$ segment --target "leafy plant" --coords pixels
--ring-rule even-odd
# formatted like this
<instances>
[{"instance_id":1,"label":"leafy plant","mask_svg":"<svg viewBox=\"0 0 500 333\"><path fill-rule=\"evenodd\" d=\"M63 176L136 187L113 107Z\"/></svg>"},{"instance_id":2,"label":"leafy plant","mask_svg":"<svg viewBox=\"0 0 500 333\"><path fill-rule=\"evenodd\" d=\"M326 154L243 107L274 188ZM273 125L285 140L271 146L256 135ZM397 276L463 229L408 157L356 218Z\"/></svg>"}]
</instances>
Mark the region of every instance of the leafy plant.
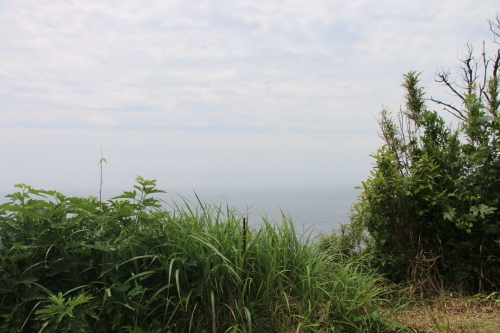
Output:
<instances>
[{"instance_id":1,"label":"leafy plant","mask_svg":"<svg viewBox=\"0 0 500 333\"><path fill-rule=\"evenodd\" d=\"M95 312L96 304L88 304L94 297L81 293L74 297L64 297L69 293L63 294L60 292L56 295L50 294L46 301L47 304L40 310L36 311L36 320L41 322L41 327L39 332L92 332L87 317L98 319Z\"/></svg>"},{"instance_id":2,"label":"leafy plant","mask_svg":"<svg viewBox=\"0 0 500 333\"><path fill-rule=\"evenodd\" d=\"M404 75L406 109L399 111L395 121L387 109L382 110L380 122L381 136L385 143L374 156L375 166L368 180L363 183L364 192L356 206L356 212L353 217L356 223L365 225L374 241L373 245L381 267L393 280L410 282L413 291L428 293L459 286L473 292L495 290L500 284L500 226L499 220L500 189L498 175L500 168L500 132L498 71L500 64L500 53L490 60L482 53L483 79L478 71L480 62L474 57L472 47L468 47L461 65L463 83L456 85L448 72L442 71L438 73L438 81L443 83L461 100L462 108L431 98L456 117L459 123L455 128L448 127L438 112L427 109L424 89L419 84L419 72L410 72ZM492 61L493 65L490 77L487 71ZM496 30L492 30L498 37L498 25Z\"/></svg>"},{"instance_id":3,"label":"leafy plant","mask_svg":"<svg viewBox=\"0 0 500 333\"><path fill-rule=\"evenodd\" d=\"M264 220L260 230L244 229L240 214L229 207L207 205L201 202L194 205L185 201L171 212L164 211L159 199L151 196L165 192L156 188L156 181L137 177L134 188L104 203L93 197L83 198L67 197L55 191L37 190L23 184L17 185L19 192L9 195L11 201L0 206L0 314L0 331L16 332L228 332L335 331L350 332L381 331L388 325L378 314L379 305L388 301L385 280L368 267L363 266L364 259L337 261L337 254L318 251L313 241L296 234L291 218L285 216L281 224Z\"/></svg>"}]
</instances>

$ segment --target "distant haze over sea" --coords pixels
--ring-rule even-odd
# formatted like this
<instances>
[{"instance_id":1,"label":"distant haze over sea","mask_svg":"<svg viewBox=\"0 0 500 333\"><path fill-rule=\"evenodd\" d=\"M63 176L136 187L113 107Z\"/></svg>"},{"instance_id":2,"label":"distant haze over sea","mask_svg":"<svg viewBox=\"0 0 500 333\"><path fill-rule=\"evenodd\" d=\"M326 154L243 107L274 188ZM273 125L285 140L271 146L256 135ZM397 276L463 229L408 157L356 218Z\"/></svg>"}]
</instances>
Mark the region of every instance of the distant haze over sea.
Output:
<instances>
[{"instance_id":1,"label":"distant haze over sea","mask_svg":"<svg viewBox=\"0 0 500 333\"><path fill-rule=\"evenodd\" d=\"M167 191L167 194L157 195L168 205L174 201L180 204L184 198L195 204L197 203L195 192L202 202L212 204L233 207L240 213L248 217L250 225L256 227L262 222L262 216L266 217L270 221L280 222L282 212L290 216L295 223L296 229L300 234L305 230L310 231L315 235L322 233L330 233L339 228L340 224L349 222L350 209L362 191L353 187L361 184L343 184L341 185L280 186L240 187L195 187L159 188ZM66 196L80 196L99 195L95 191L60 191ZM103 188L103 201L120 194L122 190L111 190ZM2 189L0 203L8 201L4 196L17 190L13 187L9 189ZM122 189L130 191L131 187Z\"/></svg>"},{"instance_id":2,"label":"distant haze over sea","mask_svg":"<svg viewBox=\"0 0 500 333\"><path fill-rule=\"evenodd\" d=\"M309 230L314 234L323 233L329 233L339 228L340 224L349 222L350 209L362 191L354 188L355 184L334 186L326 185L302 186L237 187L229 188L199 188L194 190L202 202L218 204L223 203L235 208L242 214L248 212L249 224L255 226L260 225L263 215L271 221L280 221L282 212L289 215L295 223L298 232ZM194 203L196 198L192 189L176 189L170 192L171 199L179 203L182 196Z\"/></svg>"}]
</instances>

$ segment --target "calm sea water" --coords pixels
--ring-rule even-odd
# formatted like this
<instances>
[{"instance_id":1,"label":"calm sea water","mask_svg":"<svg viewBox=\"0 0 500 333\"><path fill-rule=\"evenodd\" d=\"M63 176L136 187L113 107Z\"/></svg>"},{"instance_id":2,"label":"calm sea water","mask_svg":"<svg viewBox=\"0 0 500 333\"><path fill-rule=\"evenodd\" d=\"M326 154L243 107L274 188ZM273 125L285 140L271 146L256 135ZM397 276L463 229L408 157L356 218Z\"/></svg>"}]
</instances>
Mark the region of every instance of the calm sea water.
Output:
<instances>
[{"instance_id":1,"label":"calm sea water","mask_svg":"<svg viewBox=\"0 0 500 333\"><path fill-rule=\"evenodd\" d=\"M169 192L170 196L167 202L180 202L182 197L186 198L192 202L196 202L194 190L202 202L213 204L223 203L235 208L241 213L248 217L250 225L257 226L262 222L262 217L275 221L281 221L282 212L289 215L295 224L297 232L310 231L314 234L329 233L339 228L340 224L348 222L351 208L361 190L354 189L354 185L344 185L342 186L290 186L255 188L250 187L230 188L213 188L179 189Z\"/></svg>"},{"instance_id":2,"label":"calm sea water","mask_svg":"<svg viewBox=\"0 0 500 333\"><path fill-rule=\"evenodd\" d=\"M202 202L217 205L221 204L233 207L240 213L247 217L251 226L258 227L262 221L262 217L266 217L270 221L280 222L282 213L290 216L294 223L298 232L310 231L314 235L322 233L330 233L339 228L340 224L348 222L350 210L361 190L353 189L357 184L352 185L290 186L260 187L229 187L175 188L167 189L168 193L160 196L168 205L174 202L181 203L184 197L193 203L197 202L195 191ZM83 191L70 191L71 193L62 191L67 196L79 196L98 195L98 193ZM109 198L121 194L120 190L104 192L104 198ZM1 191L0 203L8 201L3 195L16 191L13 188L11 192Z\"/></svg>"}]
</instances>

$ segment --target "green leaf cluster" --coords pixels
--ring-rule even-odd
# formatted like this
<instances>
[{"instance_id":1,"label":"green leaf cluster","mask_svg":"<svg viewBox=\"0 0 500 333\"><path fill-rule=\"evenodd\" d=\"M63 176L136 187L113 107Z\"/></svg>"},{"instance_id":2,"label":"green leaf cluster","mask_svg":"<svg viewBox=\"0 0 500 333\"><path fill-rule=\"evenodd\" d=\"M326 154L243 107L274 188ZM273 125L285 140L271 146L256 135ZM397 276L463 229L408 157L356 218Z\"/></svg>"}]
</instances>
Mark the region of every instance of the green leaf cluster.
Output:
<instances>
[{"instance_id":1,"label":"green leaf cluster","mask_svg":"<svg viewBox=\"0 0 500 333\"><path fill-rule=\"evenodd\" d=\"M164 192L156 188L156 182L138 177L134 189L105 202L93 197L85 198L67 197L55 191L38 190L23 184L17 185L19 191L8 196L11 201L0 206L0 332L297 332L349 332L382 331L388 325L378 314L380 306L387 303L388 289L383 285L386 281L372 270L351 262L343 263L316 249L308 239L301 239L294 229L292 221L284 215L281 225L264 220L260 229L246 229L241 223L242 216L228 207L206 205L200 202L195 206L186 201L172 207L172 212L165 211L160 200L151 195Z\"/></svg>"},{"instance_id":2,"label":"green leaf cluster","mask_svg":"<svg viewBox=\"0 0 500 333\"><path fill-rule=\"evenodd\" d=\"M438 291L449 288L462 288L468 291L484 291L496 289L500 286L500 165L500 125L498 97L499 92L498 77L490 77L487 82L488 90L480 91L471 85L464 96L458 127L445 126L445 122L438 112L427 109L424 90L419 84L419 72L409 72L404 77L403 87L406 91L406 109L399 111L395 120L387 109L382 110L379 123L384 144L373 156L375 163L370 176L363 184L364 190L355 207L356 211L353 217L356 223L364 225L372 236L381 268L394 280L411 282L412 288L425 292Z\"/></svg>"}]
</instances>

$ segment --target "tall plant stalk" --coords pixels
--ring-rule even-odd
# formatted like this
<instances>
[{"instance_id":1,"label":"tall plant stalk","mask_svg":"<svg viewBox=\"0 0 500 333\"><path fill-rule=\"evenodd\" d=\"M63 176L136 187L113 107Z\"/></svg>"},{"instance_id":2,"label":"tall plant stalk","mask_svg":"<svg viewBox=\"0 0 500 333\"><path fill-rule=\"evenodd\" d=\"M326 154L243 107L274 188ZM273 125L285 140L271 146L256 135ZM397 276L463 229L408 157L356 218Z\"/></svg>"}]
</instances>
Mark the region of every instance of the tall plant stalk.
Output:
<instances>
[{"instance_id":1,"label":"tall plant stalk","mask_svg":"<svg viewBox=\"0 0 500 333\"><path fill-rule=\"evenodd\" d=\"M101 158L99 161L98 165L100 169L100 177L99 196L99 201L102 202L102 196L103 178L103 164L106 163L107 165L107 161L103 156L102 146L101 149Z\"/></svg>"}]
</instances>

